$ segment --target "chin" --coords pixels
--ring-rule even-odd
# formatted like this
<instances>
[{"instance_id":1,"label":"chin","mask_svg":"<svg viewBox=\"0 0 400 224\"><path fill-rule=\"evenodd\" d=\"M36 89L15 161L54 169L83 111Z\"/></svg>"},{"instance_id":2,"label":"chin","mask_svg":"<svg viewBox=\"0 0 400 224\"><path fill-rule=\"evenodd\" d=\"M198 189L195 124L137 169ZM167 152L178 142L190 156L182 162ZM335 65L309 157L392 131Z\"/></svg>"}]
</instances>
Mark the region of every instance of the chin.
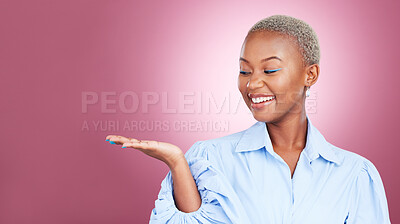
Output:
<instances>
[{"instance_id":1,"label":"chin","mask_svg":"<svg viewBox=\"0 0 400 224\"><path fill-rule=\"evenodd\" d=\"M276 118L278 114L276 114L275 110L271 110L271 108L257 109L252 108L250 103L249 101L247 105L254 118L258 121L266 122L270 122L276 119Z\"/></svg>"},{"instance_id":2,"label":"chin","mask_svg":"<svg viewBox=\"0 0 400 224\"><path fill-rule=\"evenodd\" d=\"M277 114L275 114L271 112L252 111L253 117L258 121L264 122L268 123L273 122L277 119Z\"/></svg>"}]
</instances>

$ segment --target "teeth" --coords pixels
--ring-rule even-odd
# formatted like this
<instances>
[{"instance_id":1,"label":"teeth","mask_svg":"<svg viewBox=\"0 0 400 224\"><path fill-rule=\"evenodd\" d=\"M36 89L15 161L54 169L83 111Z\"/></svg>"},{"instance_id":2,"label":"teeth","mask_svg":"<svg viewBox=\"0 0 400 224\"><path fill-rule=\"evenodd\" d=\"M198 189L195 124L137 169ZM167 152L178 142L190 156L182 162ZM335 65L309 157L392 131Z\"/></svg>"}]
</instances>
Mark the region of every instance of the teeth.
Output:
<instances>
[{"instance_id":1,"label":"teeth","mask_svg":"<svg viewBox=\"0 0 400 224\"><path fill-rule=\"evenodd\" d=\"M251 99L253 103L260 103L265 101L269 101L275 98L276 97L273 96L269 97L265 97L253 98Z\"/></svg>"}]
</instances>

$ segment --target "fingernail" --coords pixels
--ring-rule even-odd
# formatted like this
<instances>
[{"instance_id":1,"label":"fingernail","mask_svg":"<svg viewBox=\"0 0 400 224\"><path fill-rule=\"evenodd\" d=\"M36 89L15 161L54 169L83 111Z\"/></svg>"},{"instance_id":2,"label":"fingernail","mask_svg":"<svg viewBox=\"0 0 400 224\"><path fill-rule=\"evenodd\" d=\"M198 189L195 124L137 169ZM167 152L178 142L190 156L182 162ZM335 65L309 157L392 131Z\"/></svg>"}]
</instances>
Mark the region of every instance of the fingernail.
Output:
<instances>
[{"instance_id":1,"label":"fingernail","mask_svg":"<svg viewBox=\"0 0 400 224\"><path fill-rule=\"evenodd\" d=\"M109 141L109 139L106 139L106 141Z\"/></svg>"},{"instance_id":2,"label":"fingernail","mask_svg":"<svg viewBox=\"0 0 400 224\"><path fill-rule=\"evenodd\" d=\"M112 141L108 141L112 144L116 144L116 143Z\"/></svg>"},{"instance_id":3,"label":"fingernail","mask_svg":"<svg viewBox=\"0 0 400 224\"><path fill-rule=\"evenodd\" d=\"M124 146L122 146L122 148L127 148Z\"/></svg>"}]
</instances>

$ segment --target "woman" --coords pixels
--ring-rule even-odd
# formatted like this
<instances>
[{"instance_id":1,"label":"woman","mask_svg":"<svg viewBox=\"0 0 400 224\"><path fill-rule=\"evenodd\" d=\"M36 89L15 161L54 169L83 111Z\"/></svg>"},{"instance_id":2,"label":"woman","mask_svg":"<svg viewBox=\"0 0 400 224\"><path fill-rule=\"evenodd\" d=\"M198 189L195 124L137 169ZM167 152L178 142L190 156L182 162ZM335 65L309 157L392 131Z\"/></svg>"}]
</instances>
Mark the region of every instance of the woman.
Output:
<instances>
[{"instance_id":1,"label":"woman","mask_svg":"<svg viewBox=\"0 0 400 224\"><path fill-rule=\"evenodd\" d=\"M311 27L301 20L283 15L274 15L259 21L249 30L241 49L238 86L243 98L257 122L246 130L219 138L196 142L185 154L176 146L165 142L145 141L113 135L109 135L105 139L124 148L135 148L169 165L170 171L162 182L162 186L150 218L150 223L230 223L253 224L263 223L336 224L342 223L379 224L390 224L386 197L383 184L376 167L366 158L328 143L318 130L313 126L305 111L305 100L311 86L315 84L320 72L319 64L320 54L317 36Z\"/></svg>"}]
</instances>

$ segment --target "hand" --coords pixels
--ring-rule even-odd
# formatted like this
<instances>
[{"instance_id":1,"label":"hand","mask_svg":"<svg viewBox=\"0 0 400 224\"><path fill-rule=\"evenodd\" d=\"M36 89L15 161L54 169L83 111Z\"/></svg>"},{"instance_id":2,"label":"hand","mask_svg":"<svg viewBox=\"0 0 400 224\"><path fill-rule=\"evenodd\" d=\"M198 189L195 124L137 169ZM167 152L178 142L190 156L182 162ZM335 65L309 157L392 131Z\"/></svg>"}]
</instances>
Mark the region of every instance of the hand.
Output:
<instances>
[{"instance_id":1,"label":"hand","mask_svg":"<svg viewBox=\"0 0 400 224\"><path fill-rule=\"evenodd\" d=\"M121 145L125 148L132 148L137 149L152 157L160 160L167 164L171 171L174 192L173 195L178 210L188 213L196 211L200 208L202 201L196 185L187 162L181 149L170 143L146 140L141 140L115 135L107 135L106 140L113 144Z\"/></svg>"},{"instance_id":2,"label":"hand","mask_svg":"<svg viewBox=\"0 0 400 224\"><path fill-rule=\"evenodd\" d=\"M132 148L137 149L141 151L150 156L162 161L167 164L171 168L172 168L181 161L185 158L183 153L181 149L174 145L169 143L149 140L139 140L132 138L115 135L107 135L106 140L113 144L122 145L123 148Z\"/></svg>"}]
</instances>

